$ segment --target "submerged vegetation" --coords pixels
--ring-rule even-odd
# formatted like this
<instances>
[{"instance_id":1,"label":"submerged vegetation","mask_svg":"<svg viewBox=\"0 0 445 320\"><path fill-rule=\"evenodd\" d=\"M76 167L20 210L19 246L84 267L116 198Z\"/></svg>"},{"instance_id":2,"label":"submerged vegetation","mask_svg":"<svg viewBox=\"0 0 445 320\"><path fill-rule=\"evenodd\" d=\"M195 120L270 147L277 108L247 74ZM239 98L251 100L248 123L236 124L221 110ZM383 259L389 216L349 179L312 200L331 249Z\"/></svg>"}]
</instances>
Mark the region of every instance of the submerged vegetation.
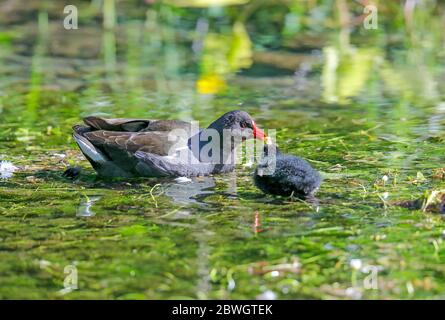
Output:
<instances>
[{"instance_id":1,"label":"submerged vegetation","mask_svg":"<svg viewBox=\"0 0 445 320\"><path fill-rule=\"evenodd\" d=\"M78 30L63 29L63 2L31 0L25 1L5 0L0 3L0 263L0 298L111 298L122 299L191 298L196 299L295 298L445 298L445 225L440 199L444 189L445 59L445 2L437 0L420 1L251 1L247 0L115 1L71 1L78 9ZM181 181L157 179L99 180L71 139L71 126L87 115L198 120L206 124L224 112L237 108L250 112L262 128L277 129L277 143L284 152L301 156L322 172L325 179L314 203L264 195L252 185L252 168L240 166L234 174ZM371 4L378 8L378 29L363 28L364 6ZM78 289L64 290L67 266L77 269ZM81 177L73 182L60 176L68 166L82 166Z\"/></svg>"}]
</instances>

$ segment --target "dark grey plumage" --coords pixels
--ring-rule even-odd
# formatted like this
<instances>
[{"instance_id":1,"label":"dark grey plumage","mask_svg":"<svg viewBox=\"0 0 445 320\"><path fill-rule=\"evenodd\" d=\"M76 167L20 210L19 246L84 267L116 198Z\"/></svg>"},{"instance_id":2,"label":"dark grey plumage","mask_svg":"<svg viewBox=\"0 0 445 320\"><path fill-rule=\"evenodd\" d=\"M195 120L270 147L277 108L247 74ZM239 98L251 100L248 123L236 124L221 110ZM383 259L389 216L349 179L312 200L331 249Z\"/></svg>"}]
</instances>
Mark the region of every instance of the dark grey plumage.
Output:
<instances>
[{"instance_id":1,"label":"dark grey plumage","mask_svg":"<svg viewBox=\"0 0 445 320\"><path fill-rule=\"evenodd\" d=\"M177 120L114 119L105 119L97 117L88 117L84 119L85 125L77 125L73 127L73 137L87 159L99 175L107 177L158 177L197 176L228 172L234 169L234 164L228 161L235 147L230 138L223 142L224 130L229 129L240 135L236 143L240 143L244 139L258 138L264 140L265 138L264 132L257 127L250 115L243 111L236 110L226 113L216 120L206 129L192 130L191 123ZM215 162L205 157L201 157L201 149L206 146L213 152L220 154L219 161ZM215 131L219 134L220 139L212 139L210 133Z\"/></svg>"},{"instance_id":2,"label":"dark grey plumage","mask_svg":"<svg viewBox=\"0 0 445 320\"><path fill-rule=\"evenodd\" d=\"M259 189L265 193L276 195L288 196L292 195L296 197L303 198L313 195L318 189L322 181L321 175L305 160L296 156L283 154L276 147L276 152L270 152L271 146L265 146L265 153L263 158L255 170L254 177L254 183Z\"/></svg>"}]
</instances>

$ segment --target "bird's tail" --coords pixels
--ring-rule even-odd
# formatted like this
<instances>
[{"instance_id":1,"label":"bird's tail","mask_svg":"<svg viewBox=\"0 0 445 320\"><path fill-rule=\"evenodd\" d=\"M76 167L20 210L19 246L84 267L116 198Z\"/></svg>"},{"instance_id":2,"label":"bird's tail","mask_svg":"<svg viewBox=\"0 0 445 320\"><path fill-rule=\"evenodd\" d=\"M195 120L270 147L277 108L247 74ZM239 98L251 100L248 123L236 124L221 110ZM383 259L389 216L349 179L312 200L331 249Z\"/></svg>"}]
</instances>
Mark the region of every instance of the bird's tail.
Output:
<instances>
[{"instance_id":1,"label":"bird's tail","mask_svg":"<svg viewBox=\"0 0 445 320\"><path fill-rule=\"evenodd\" d=\"M75 128L73 128L75 132L74 131L73 137L76 142L84 155L90 161L93 166L97 164L102 164L108 161L108 158L89 141L82 135L77 132Z\"/></svg>"}]
</instances>

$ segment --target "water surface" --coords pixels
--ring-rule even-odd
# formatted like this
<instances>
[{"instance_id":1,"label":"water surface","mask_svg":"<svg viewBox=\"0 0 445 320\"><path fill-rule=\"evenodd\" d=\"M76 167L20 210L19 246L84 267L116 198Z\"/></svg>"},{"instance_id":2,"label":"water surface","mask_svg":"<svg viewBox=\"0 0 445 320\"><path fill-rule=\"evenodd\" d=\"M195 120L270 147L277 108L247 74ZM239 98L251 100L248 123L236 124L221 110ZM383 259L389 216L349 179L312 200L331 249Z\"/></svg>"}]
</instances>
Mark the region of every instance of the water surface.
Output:
<instances>
[{"instance_id":1,"label":"water surface","mask_svg":"<svg viewBox=\"0 0 445 320\"><path fill-rule=\"evenodd\" d=\"M79 30L64 31L57 9L51 7L0 19L0 159L10 161L20 169L9 179L0 180L0 298L131 299L247 299L265 295L284 299L311 298L445 298L444 235L445 224L441 215L392 206L390 202L420 198L426 191L442 189L445 185L438 172L444 163L445 83L443 27L434 19L411 37L401 32L377 31L371 35L358 31L347 44L339 40L340 29L320 31L314 35L301 34L290 39L301 39L299 46L283 37L267 38L255 22L234 22L217 11L210 11L201 17L169 7L128 7L113 31L105 31L95 18L82 18ZM318 195L319 205L264 195L252 185L252 168L241 166L231 175L200 178L185 184L163 179L99 180L72 140L70 127L87 115L198 120L205 126L224 112L240 108L250 113L262 128L277 129L277 143L284 151L304 157L326 177ZM78 290L63 291L64 268L71 265L78 269ZM72 182L60 177L63 171L74 164L84 168L79 180ZM366 289L362 283L369 275L369 266L378 268L377 289Z\"/></svg>"}]
</instances>

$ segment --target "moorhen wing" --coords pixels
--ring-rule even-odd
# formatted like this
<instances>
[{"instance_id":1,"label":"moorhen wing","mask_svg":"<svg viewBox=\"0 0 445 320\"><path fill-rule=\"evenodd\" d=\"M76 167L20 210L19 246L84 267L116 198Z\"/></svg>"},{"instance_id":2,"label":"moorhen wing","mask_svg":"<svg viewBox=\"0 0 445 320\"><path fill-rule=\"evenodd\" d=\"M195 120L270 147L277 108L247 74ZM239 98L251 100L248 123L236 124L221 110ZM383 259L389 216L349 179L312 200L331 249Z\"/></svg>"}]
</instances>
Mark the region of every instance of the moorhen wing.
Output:
<instances>
[{"instance_id":1,"label":"moorhen wing","mask_svg":"<svg viewBox=\"0 0 445 320\"><path fill-rule=\"evenodd\" d=\"M254 172L254 183L262 192L276 195L289 196L293 196L297 198L311 198L318 190L322 181L321 175L305 160L296 156L281 153L277 146L272 144L269 144L264 146L264 155Z\"/></svg>"},{"instance_id":2,"label":"moorhen wing","mask_svg":"<svg viewBox=\"0 0 445 320\"><path fill-rule=\"evenodd\" d=\"M112 119L105 119L97 117L88 117L84 119L86 126L77 125L73 127L74 132L73 136L82 152L99 175L109 177L159 177L166 176L177 177L182 176L189 177L228 172L234 169L234 163L229 161L233 155L233 151L237 144L246 139L255 138L263 140L267 137L263 131L258 128L249 114L243 111L235 110L223 115L215 121L206 129L198 129L194 131L191 123L177 120ZM236 139L224 139L225 130L230 130Z\"/></svg>"}]
</instances>

